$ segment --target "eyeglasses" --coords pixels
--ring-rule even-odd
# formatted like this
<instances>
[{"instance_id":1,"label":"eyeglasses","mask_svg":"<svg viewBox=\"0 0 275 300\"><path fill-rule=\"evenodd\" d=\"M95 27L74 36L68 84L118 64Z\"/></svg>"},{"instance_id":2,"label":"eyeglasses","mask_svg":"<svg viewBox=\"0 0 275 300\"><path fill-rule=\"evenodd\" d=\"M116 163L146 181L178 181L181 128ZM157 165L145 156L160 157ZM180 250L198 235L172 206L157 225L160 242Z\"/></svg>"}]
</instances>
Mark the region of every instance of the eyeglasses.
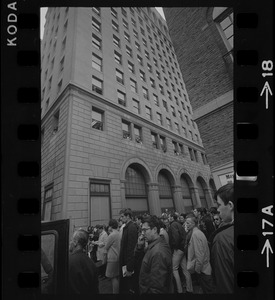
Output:
<instances>
[{"instance_id":1,"label":"eyeglasses","mask_svg":"<svg viewBox=\"0 0 275 300\"><path fill-rule=\"evenodd\" d=\"M142 228L141 230L142 232L146 232L148 230L152 228L149 227L147 228Z\"/></svg>"}]
</instances>

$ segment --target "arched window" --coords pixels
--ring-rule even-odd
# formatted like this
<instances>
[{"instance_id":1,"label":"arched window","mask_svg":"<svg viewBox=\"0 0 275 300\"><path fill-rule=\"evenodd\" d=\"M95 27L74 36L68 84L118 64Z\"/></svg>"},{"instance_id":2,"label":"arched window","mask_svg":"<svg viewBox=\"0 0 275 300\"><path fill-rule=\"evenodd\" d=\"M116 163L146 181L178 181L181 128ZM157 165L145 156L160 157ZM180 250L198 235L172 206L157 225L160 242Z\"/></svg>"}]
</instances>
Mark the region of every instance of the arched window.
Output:
<instances>
[{"instance_id":1,"label":"arched window","mask_svg":"<svg viewBox=\"0 0 275 300\"><path fill-rule=\"evenodd\" d=\"M170 182L165 172L161 171L160 172L158 176L159 190L160 203L161 211L164 212L167 208L168 210L169 211L174 211L174 205L172 193L172 190Z\"/></svg>"},{"instance_id":2,"label":"arched window","mask_svg":"<svg viewBox=\"0 0 275 300\"><path fill-rule=\"evenodd\" d=\"M145 179L141 171L135 166L129 166L126 171L126 173L125 180L126 178L125 187L125 194L127 205L127 207L131 208L134 213L139 213L148 212L148 205L147 188Z\"/></svg>"},{"instance_id":3,"label":"arched window","mask_svg":"<svg viewBox=\"0 0 275 300\"><path fill-rule=\"evenodd\" d=\"M187 213L191 212L191 210L195 208L196 203L193 202L191 194L189 187L189 185L186 179L182 176L181 175L180 183L181 181L182 197L185 209Z\"/></svg>"},{"instance_id":4,"label":"arched window","mask_svg":"<svg viewBox=\"0 0 275 300\"><path fill-rule=\"evenodd\" d=\"M226 46L228 50L228 55L230 55L233 61L233 53L234 43L233 36L234 38L233 25L233 10L232 8L222 7L215 7L213 11L213 19L216 24Z\"/></svg>"},{"instance_id":5,"label":"arched window","mask_svg":"<svg viewBox=\"0 0 275 300\"><path fill-rule=\"evenodd\" d=\"M199 180L199 178L196 183L198 188L198 191L202 207L208 208L208 203L207 205L206 197L204 192L203 187Z\"/></svg>"}]
</instances>

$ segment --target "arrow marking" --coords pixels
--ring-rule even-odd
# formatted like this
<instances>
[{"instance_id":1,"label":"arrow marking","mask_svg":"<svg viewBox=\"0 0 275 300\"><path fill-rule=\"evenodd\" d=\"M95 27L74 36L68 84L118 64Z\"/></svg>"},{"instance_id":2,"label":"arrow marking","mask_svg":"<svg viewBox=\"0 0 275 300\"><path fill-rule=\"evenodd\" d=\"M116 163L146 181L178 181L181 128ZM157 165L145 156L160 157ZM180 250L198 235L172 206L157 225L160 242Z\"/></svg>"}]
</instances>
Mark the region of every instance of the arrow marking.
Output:
<instances>
[{"instance_id":1,"label":"arrow marking","mask_svg":"<svg viewBox=\"0 0 275 300\"><path fill-rule=\"evenodd\" d=\"M267 239L265 243L261 252L262 255L265 251L266 249L266 260L267 268L269 268L269 250L273 255L273 251L272 248L268 239Z\"/></svg>"},{"instance_id":2,"label":"arrow marking","mask_svg":"<svg viewBox=\"0 0 275 300\"><path fill-rule=\"evenodd\" d=\"M268 82L265 82L265 84L261 92L260 96L262 96L265 91L266 93L266 109L268 109L268 94L269 92L271 96L273 95L270 87Z\"/></svg>"}]
</instances>

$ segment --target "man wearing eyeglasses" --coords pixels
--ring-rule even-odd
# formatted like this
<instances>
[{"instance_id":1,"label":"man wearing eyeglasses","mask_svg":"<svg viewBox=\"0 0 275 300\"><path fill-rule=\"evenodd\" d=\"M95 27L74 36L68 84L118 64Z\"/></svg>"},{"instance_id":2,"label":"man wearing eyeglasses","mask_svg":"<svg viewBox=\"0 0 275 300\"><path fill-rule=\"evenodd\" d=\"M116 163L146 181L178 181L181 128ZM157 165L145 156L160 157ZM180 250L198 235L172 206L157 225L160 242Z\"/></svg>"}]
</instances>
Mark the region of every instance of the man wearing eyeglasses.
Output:
<instances>
[{"instance_id":1,"label":"man wearing eyeglasses","mask_svg":"<svg viewBox=\"0 0 275 300\"><path fill-rule=\"evenodd\" d=\"M170 248L163 237L159 235L160 231L160 222L156 216L148 216L143 220L142 229L142 234L139 236L137 245L135 251L135 257L142 255L144 255L140 271L139 280L139 286L140 294L155 294L172 293L172 256ZM146 242L149 244L144 250Z\"/></svg>"},{"instance_id":2,"label":"man wearing eyeglasses","mask_svg":"<svg viewBox=\"0 0 275 300\"><path fill-rule=\"evenodd\" d=\"M221 223L221 219L219 215L220 214L214 214L213 219L214 222L213 223L216 231L217 228L218 229Z\"/></svg>"}]
</instances>

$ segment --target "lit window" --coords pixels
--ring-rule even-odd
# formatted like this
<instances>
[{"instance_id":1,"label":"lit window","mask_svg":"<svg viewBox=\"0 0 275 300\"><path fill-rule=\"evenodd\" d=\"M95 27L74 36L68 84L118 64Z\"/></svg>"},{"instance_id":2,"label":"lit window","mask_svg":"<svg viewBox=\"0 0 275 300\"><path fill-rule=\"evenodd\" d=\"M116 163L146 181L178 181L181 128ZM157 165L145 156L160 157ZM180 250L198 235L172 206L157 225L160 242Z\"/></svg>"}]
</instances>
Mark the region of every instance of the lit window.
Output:
<instances>
[{"instance_id":1,"label":"lit window","mask_svg":"<svg viewBox=\"0 0 275 300\"><path fill-rule=\"evenodd\" d=\"M92 56L92 67L97 70L101 72L102 70L102 59L93 53Z\"/></svg>"},{"instance_id":2,"label":"lit window","mask_svg":"<svg viewBox=\"0 0 275 300\"><path fill-rule=\"evenodd\" d=\"M103 81L93 76L92 79L92 91L97 92L95 93L102 94L103 92Z\"/></svg>"},{"instance_id":3,"label":"lit window","mask_svg":"<svg viewBox=\"0 0 275 300\"><path fill-rule=\"evenodd\" d=\"M92 120L91 127L95 129L103 131L104 112L94 107L92 109Z\"/></svg>"},{"instance_id":4,"label":"lit window","mask_svg":"<svg viewBox=\"0 0 275 300\"><path fill-rule=\"evenodd\" d=\"M135 73L134 64L132 64L132 63L128 61L128 67L129 71L133 74Z\"/></svg>"},{"instance_id":5,"label":"lit window","mask_svg":"<svg viewBox=\"0 0 275 300\"><path fill-rule=\"evenodd\" d=\"M120 105L125 106L126 106L126 94L118 90L117 89L118 102Z\"/></svg>"}]
</instances>

